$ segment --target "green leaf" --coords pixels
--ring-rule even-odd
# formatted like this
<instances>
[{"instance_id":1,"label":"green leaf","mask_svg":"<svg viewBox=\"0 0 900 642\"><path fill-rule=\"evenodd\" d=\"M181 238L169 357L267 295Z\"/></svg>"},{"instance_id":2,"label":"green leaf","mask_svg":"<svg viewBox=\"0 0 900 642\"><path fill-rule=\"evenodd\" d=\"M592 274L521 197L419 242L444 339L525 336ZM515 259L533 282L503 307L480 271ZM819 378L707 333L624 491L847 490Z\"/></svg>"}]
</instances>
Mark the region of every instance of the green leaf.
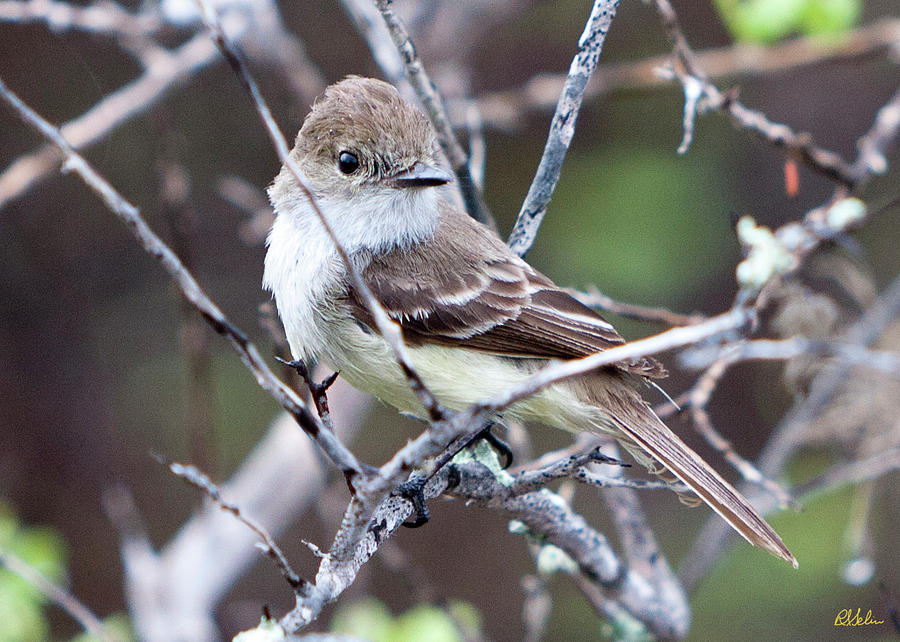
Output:
<instances>
[{"instance_id":1,"label":"green leaf","mask_svg":"<svg viewBox=\"0 0 900 642\"><path fill-rule=\"evenodd\" d=\"M118 613L103 619L102 623L106 631L116 639L125 642L130 642L135 639L132 633L129 617L124 613ZM69 641L71 642L102 642L101 638L86 632L76 636Z\"/></svg>"},{"instance_id":2,"label":"green leaf","mask_svg":"<svg viewBox=\"0 0 900 642\"><path fill-rule=\"evenodd\" d=\"M393 617L385 605L374 599L365 599L340 607L332 618L331 629L334 632L358 637L375 642L391 642L394 631L394 621Z\"/></svg>"},{"instance_id":3,"label":"green leaf","mask_svg":"<svg viewBox=\"0 0 900 642\"><path fill-rule=\"evenodd\" d=\"M481 629L481 616L475 607L467 603L458 601L452 602L446 610L427 604L419 605L395 618L385 605L374 599L368 598L339 608L332 620L331 631L377 642L461 642L464 638L461 628L467 632L468 637L479 638Z\"/></svg>"},{"instance_id":4,"label":"green leaf","mask_svg":"<svg viewBox=\"0 0 900 642\"><path fill-rule=\"evenodd\" d=\"M769 43L785 37L798 30L807 9L808 0L716 0L715 5L726 27L734 39L740 42Z\"/></svg>"},{"instance_id":5,"label":"green leaf","mask_svg":"<svg viewBox=\"0 0 900 642\"><path fill-rule=\"evenodd\" d=\"M0 553L7 552L19 558L55 582L59 582L65 575L65 542L59 534L47 527L23 527L10 507L0 500ZM0 642L20 642L24 640L48 640L49 628L41 609L47 598L38 589L8 569L0 567Z\"/></svg>"},{"instance_id":6,"label":"green leaf","mask_svg":"<svg viewBox=\"0 0 900 642\"><path fill-rule=\"evenodd\" d=\"M860 16L862 8L862 0L819 0L808 2L802 17L802 32L809 35L829 35L842 33L855 25Z\"/></svg>"},{"instance_id":7,"label":"green leaf","mask_svg":"<svg viewBox=\"0 0 900 642\"><path fill-rule=\"evenodd\" d=\"M441 609L430 605L420 605L398 617L395 629L395 642L462 642L462 635L449 615Z\"/></svg>"}]
</instances>

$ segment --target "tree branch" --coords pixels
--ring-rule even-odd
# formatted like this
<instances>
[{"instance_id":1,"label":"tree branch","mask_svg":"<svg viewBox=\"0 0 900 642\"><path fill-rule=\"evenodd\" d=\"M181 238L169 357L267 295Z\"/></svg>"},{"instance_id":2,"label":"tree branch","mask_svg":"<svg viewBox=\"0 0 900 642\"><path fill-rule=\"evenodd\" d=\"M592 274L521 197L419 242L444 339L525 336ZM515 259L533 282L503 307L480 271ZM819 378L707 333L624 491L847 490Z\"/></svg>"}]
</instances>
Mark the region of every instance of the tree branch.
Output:
<instances>
[{"instance_id":1,"label":"tree branch","mask_svg":"<svg viewBox=\"0 0 900 642\"><path fill-rule=\"evenodd\" d=\"M876 22L853 29L837 38L801 37L765 46L737 43L728 46L695 51L695 59L710 79L737 76L753 76L787 72L806 66L867 56L886 50L889 57L900 48L900 18L885 18ZM566 75L541 73L532 77L519 87L485 93L476 99L485 126L508 130L520 128L528 114L554 109L566 81ZM593 100L619 90L655 89L667 84L670 79L661 77L656 70L671 64L671 53L629 62L600 64L587 86L583 98ZM454 101L448 106L455 122L461 121L465 106L462 101Z\"/></svg>"},{"instance_id":2,"label":"tree branch","mask_svg":"<svg viewBox=\"0 0 900 642\"><path fill-rule=\"evenodd\" d=\"M559 179L563 162L575 132L575 125L589 79L597 66L608 31L616 14L619 0L595 0L591 13L578 44L578 51L571 64L565 84L558 101L540 163L525 200L521 208L508 242L509 247L520 256L524 256L533 243Z\"/></svg>"},{"instance_id":3,"label":"tree branch","mask_svg":"<svg viewBox=\"0 0 900 642\"><path fill-rule=\"evenodd\" d=\"M166 53L161 49L153 64L139 77L103 98L91 109L60 127L61 136L75 149L83 149L101 140L115 129L160 101L170 89L217 60L216 49L206 36L201 34L194 37L171 53ZM14 199L21 196L59 169L60 156L58 149L52 145L46 145L35 151L19 157L0 176L0 209Z\"/></svg>"},{"instance_id":4,"label":"tree branch","mask_svg":"<svg viewBox=\"0 0 900 642\"><path fill-rule=\"evenodd\" d=\"M861 180L864 172L868 172L868 165L856 167L848 163L837 154L815 144L811 135L805 132L797 133L788 126L770 121L762 112L750 109L741 103L734 92L721 92L710 82L697 57L688 43L675 12L668 0L653 0L656 8L673 44L678 63L670 67L666 75L670 78L677 78L683 85L686 97L685 110L685 134L678 153L684 153L690 145L694 118L701 105L703 109L711 108L725 113L738 127L754 133L776 146L786 148L790 154L806 164L815 171L851 189ZM870 161L878 155L872 155Z\"/></svg>"}]
</instances>

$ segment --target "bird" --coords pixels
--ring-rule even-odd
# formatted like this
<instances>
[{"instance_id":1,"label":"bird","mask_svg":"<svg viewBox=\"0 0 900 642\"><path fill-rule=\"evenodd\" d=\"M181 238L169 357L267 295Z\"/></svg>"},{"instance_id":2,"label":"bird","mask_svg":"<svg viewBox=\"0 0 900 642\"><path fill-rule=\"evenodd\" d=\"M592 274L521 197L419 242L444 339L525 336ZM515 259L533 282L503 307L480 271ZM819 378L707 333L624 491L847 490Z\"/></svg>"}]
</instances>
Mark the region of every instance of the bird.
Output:
<instances>
[{"instance_id":1,"label":"bird","mask_svg":"<svg viewBox=\"0 0 900 642\"><path fill-rule=\"evenodd\" d=\"M350 76L326 88L303 121L290 156L303 173L319 207L351 263L390 318L400 326L413 368L442 405L455 411L507 391L553 361L579 358L625 343L613 326L518 256L494 232L447 199L442 188L454 178L439 166L436 134L427 116L403 99L393 85L377 79ZM267 191L276 216L267 238L263 286L274 298L293 357L304 362L320 361L336 371L353 386L372 394L406 414L427 416L352 278L352 274L291 171L284 165ZM504 410L503 420L531 421L574 432L600 433L615 438L640 463L656 474L666 471L684 483L750 543L797 566L796 560L781 539L746 499L661 421L640 394L641 384L666 375L663 366L651 357L619 362L554 384Z\"/></svg>"}]
</instances>

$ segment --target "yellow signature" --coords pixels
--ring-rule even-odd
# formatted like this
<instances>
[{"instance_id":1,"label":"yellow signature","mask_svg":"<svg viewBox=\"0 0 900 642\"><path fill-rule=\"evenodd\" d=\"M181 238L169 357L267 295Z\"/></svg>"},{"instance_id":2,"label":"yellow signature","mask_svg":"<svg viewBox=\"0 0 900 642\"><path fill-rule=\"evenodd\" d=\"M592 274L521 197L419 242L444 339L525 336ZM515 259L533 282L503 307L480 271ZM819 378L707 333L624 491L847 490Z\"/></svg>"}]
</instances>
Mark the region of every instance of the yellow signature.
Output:
<instances>
[{"instance_id":1,"label":"yellow signature","mask_svg":"<svg viewBox=\"0 0 900 642\"><path fill-rule=\"evenodd\" d=\"M852 609L844 609L840 610L835 619L834 626L862 626L876 624L883 624L884 620L876 620L872 618L872 611L868 610L864 617L861 613L861 609L857 608L855 615Z\"/></svg>"}]
</instances>

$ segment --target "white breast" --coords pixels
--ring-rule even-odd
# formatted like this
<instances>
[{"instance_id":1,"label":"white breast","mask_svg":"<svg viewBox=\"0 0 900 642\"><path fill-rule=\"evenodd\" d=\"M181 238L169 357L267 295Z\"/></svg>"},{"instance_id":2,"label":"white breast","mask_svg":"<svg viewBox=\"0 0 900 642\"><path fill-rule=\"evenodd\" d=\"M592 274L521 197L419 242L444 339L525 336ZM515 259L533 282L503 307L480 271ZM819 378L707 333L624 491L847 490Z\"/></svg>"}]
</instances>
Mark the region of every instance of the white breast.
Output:
<instances>
[{"instance_id":1,"label":"white breast","mask_svg":"<svg viewBox=\"0 0 900 642\"><path fill-rule=\"evenodd\" d=\"M273 293L294 358L311 359L320 357L326 346L342 340L340 334L350 313L337 301L349 279L332 241L307 201L297 189L285 189L280 177L269 191L276 211L276 219L267 241L263 287ZM351 201L320 198L318 202L343 248L357 259L370 253L378 254L398 247L405 247L431 236L438 225L438 189L383 189L360 193Z\"/></svg>"}]
</instances>

